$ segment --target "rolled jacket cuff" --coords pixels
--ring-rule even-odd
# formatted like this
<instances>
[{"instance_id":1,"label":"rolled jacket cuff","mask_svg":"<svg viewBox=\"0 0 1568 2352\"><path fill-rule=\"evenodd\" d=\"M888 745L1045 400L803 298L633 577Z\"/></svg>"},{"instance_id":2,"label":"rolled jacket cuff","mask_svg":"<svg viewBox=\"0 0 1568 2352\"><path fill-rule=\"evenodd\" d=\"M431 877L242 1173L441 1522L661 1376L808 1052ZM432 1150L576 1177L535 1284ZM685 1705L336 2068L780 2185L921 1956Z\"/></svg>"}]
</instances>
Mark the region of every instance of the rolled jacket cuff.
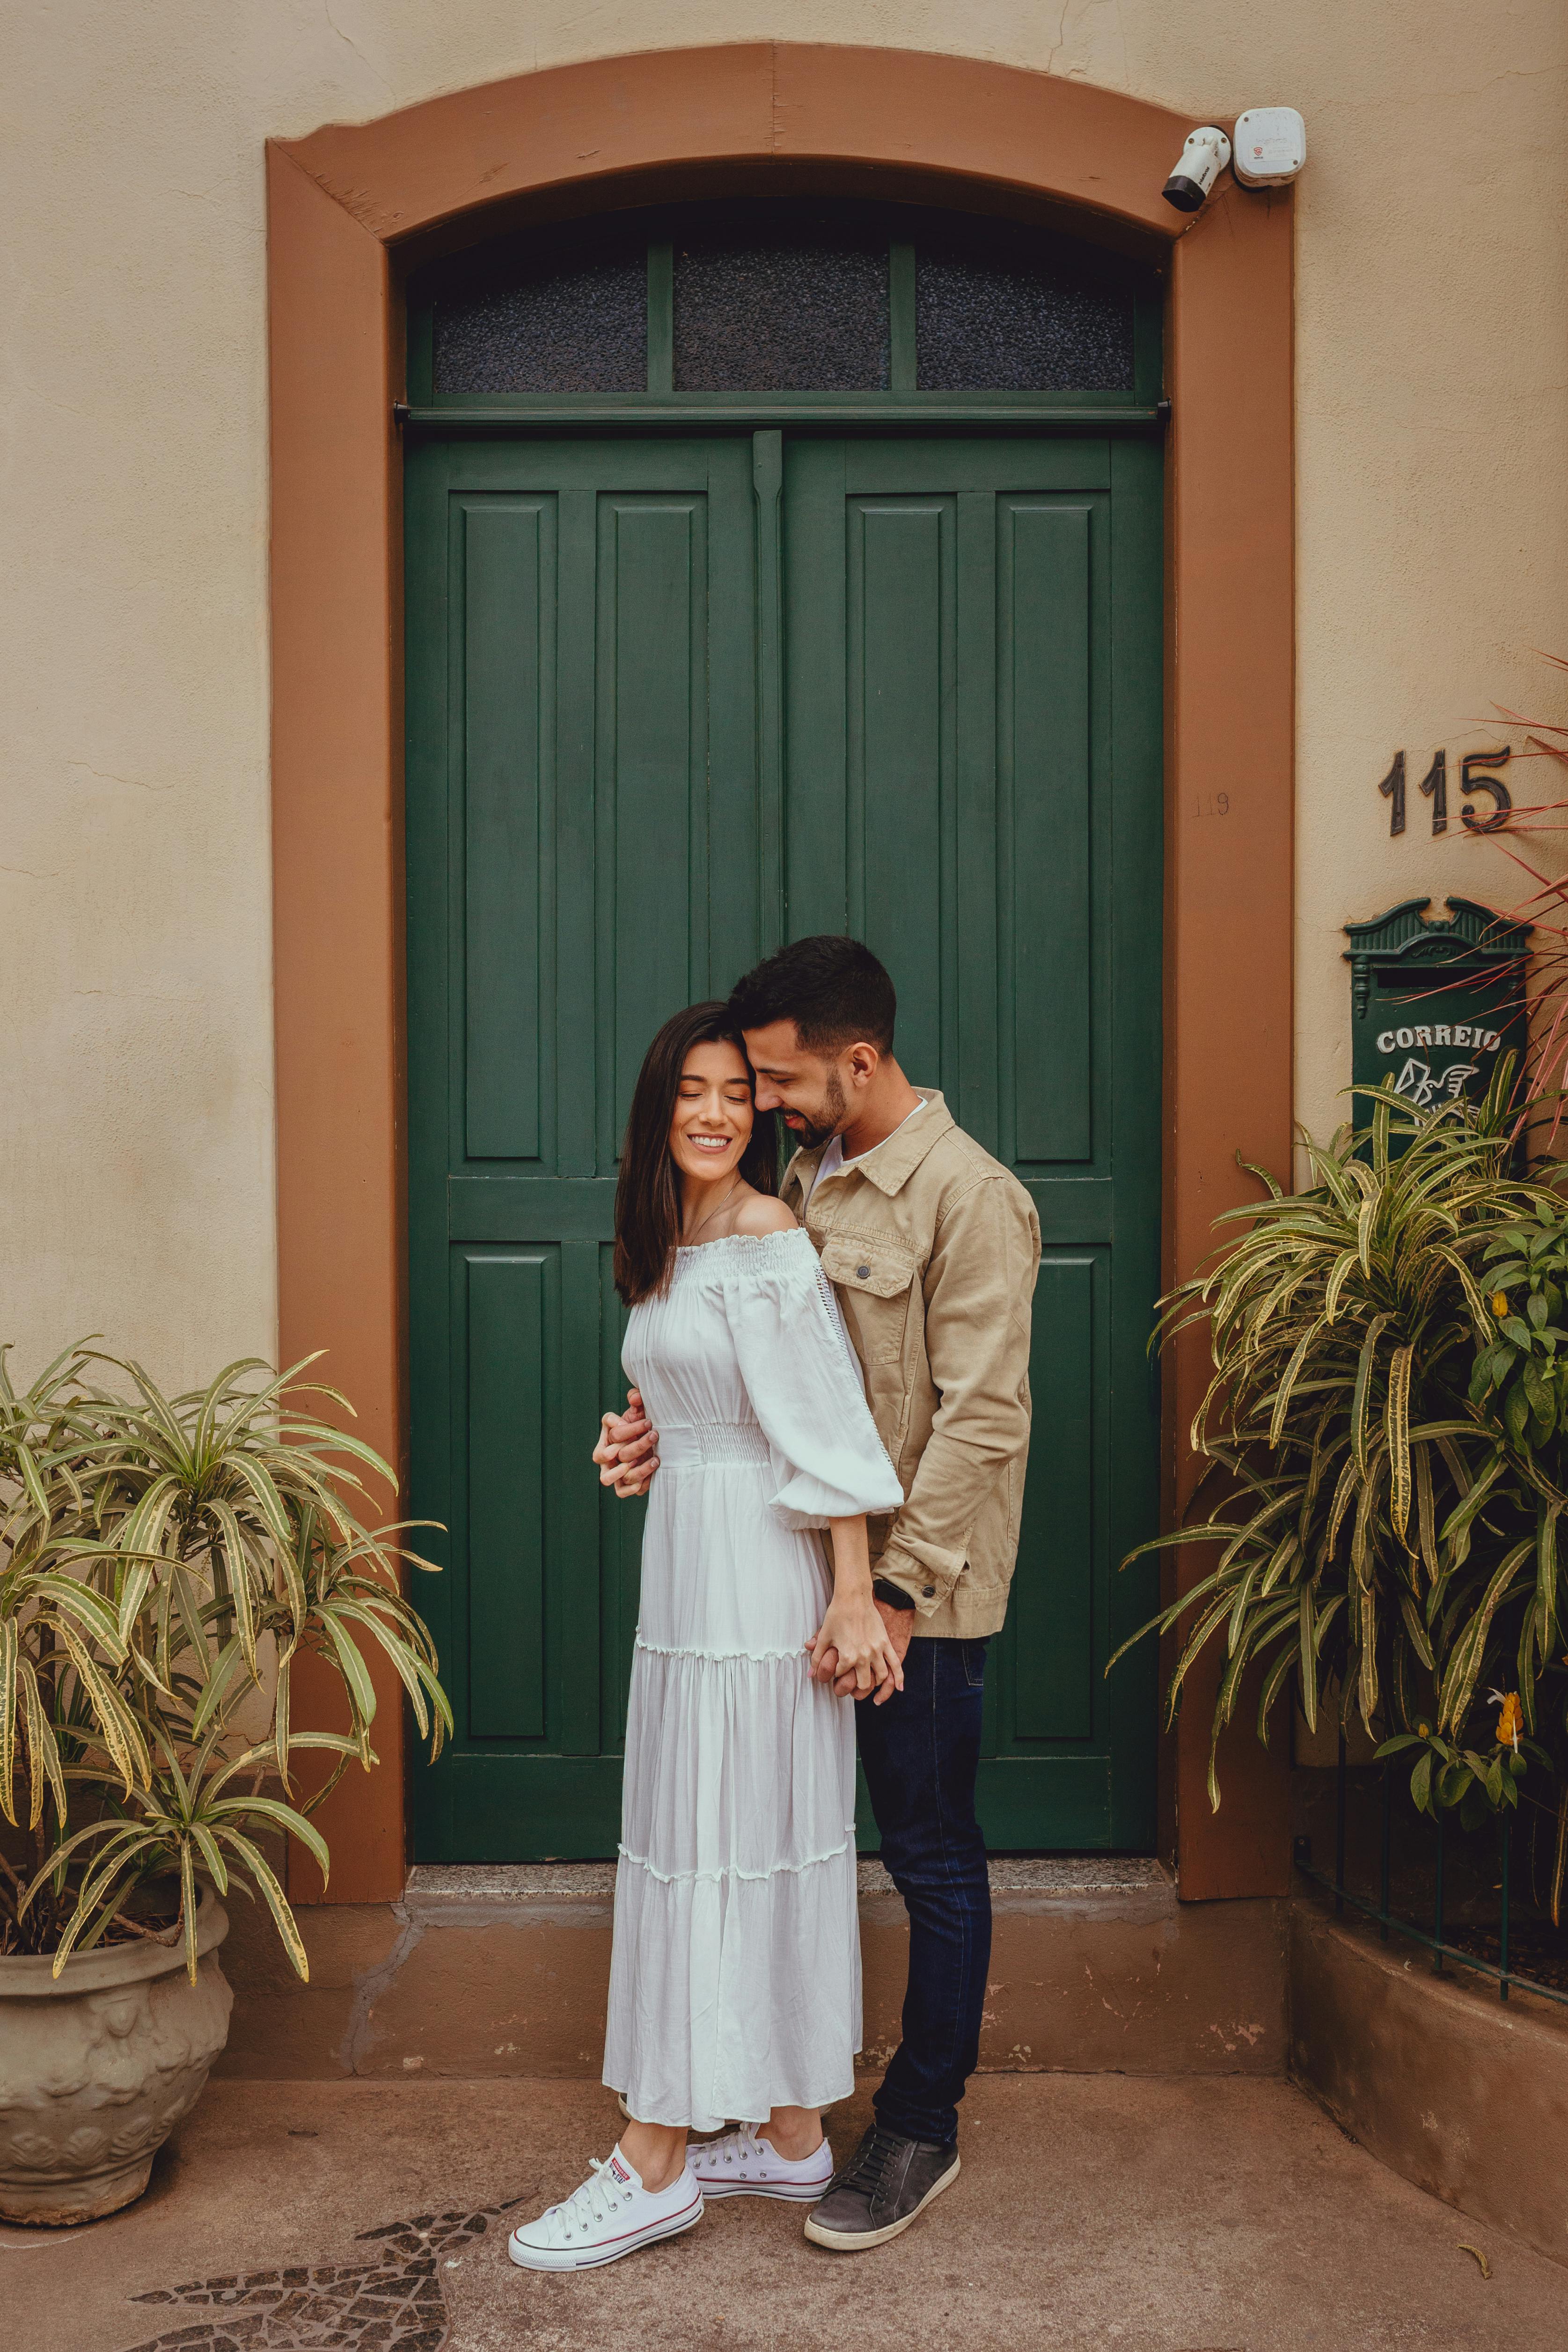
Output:
<instances>
[{"instance_id":1,"label":"rolled jacket cuff","mask_svg":"<svg viewBox=\"0 0 1568 2352\"><path fill-rule=\"evenodd\" d=\"M873 1564L873 1574L898 1587L909 1595L918 1613L931 1616L944 1603L967 1563L962 1557L937 1551L933 1546L924 1559L895 1539Z\"/></svg>"}]
</instances>

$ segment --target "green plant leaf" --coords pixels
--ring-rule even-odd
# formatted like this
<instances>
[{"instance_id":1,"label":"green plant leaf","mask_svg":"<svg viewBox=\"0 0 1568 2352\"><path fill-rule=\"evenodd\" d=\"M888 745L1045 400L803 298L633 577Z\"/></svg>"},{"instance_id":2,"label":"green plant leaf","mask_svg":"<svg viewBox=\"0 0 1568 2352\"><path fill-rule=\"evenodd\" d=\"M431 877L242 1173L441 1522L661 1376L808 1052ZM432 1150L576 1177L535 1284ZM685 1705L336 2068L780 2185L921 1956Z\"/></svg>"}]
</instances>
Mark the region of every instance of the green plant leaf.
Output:
<instances>
[{"instance_id":1,"label":"green plant leaf","mask_svg":"<svg viewBox=\"0 0 1568 2352\"><path fill-rule=\"evenodd\" d=\"M219 1838L243 1863L247 1873L267 1903L293 1967L302 1981L308 1981L310 1973L307 1951L283 1890L260 1851L242 1832L226 1826L216 1832Z\"/></svg>"},{"instance_id":2,"label":"green plant leaf","mask_svg":"<svg viewBox=\"0 0 1568 2352\"><path fill-rule=\"evenodd\" d=\"M1407 1342L1395 1348L1391 1358L1385 1417L1392 1484L1390 1507L1394 1531L1403 1544L1406 1540L1412 1490L1412 1473L1409 1431L1409 1402L1414 1344Z\"/></svg>"},{"instance_id":3,"label":"green plant leaf","mask_svg":"<svg viewBox=\"0 0 1568 2352\"><path fill-rule=\"evenodd\" d=\"M1434 1759L1431 1749L1426 1748L1415 1765L1411 1780L1411 1791L1412 1799L1418 1811L1432 1810L1431 1782Z\"/></svg>"},{"instance_id":4,"label":"green plant leaf","mask_svg":"<svg viewBox=\"0 0 1568 2352\"><path fill-rule=\"evenodd\" d=\"M1367 1408L1372 1370L1378 1339L1393 1319L1389 1313L1384 1312L1374 1317L1368 1328L1359 1354L1352 1410L1352 1445L1357 1466L1364 1476L1367 1465L1366 1444Z\"/></svg>"}]
</instances>

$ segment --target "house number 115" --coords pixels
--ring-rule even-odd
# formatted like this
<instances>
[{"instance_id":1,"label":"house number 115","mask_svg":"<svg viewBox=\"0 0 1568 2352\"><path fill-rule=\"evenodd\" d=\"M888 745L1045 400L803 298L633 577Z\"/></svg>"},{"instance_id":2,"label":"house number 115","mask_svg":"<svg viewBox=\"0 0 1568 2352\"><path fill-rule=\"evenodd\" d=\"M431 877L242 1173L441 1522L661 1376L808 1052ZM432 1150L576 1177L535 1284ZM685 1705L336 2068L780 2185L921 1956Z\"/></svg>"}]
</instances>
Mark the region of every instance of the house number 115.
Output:
<instances>
[{"instance_id":1,"label":"house number 115","mask_svg":"<svg viewBox=\"0 0 1568 2352\"><path fill-rule=\"evenodd\" d=\"M1479 818L1468 804L1461 808L1462 824L1472 832L1494 832L1506 826L1512 810L1511 795L1499 777L1479 772L1502 767L1511 757L1510 747L1498 751L1471 753L1461 756L1459 793L1462 798L1485 792L1494 803L1489 814ZM1417 790L1432 801L1431 830L1434 835L1445 834L1448 824L1447 750L1438 748ZM1406 821L1406 754L1403 749L1395 753L1389 772L1378 785L1378 793L1391 801L1389 833L1393 836L1405 833Z\"/></svg>"}]
</instances>

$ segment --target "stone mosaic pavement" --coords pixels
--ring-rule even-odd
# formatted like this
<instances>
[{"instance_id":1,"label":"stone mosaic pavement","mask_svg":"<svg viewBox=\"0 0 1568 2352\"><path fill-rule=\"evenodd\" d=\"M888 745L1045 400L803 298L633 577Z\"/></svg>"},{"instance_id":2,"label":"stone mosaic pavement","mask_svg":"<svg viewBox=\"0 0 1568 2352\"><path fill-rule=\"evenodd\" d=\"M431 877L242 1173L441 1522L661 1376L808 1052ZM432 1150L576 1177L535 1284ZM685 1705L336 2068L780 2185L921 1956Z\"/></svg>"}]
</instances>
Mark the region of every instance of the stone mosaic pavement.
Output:
<instances>
[{"instance_id":1,"label":"stone mosaic pavement","mask_svg":"<svg viewBox=\"0 0 1568 2352\"><path fill-rule=\"evenodd\" d=\"M376 2251L364 2262L273 2267L143 2292L130 2300L159 2307L175 2325L132 2349L136 2352L312 2352L320 2347L340 2352L441 2352L447 2340L447 2312L440 2277L442 2263L455 2266L462 2250L485 2235L499 2213L489 2212L427 2214L358 2234L358 2242Z\"/></svg>"}]
</instances>

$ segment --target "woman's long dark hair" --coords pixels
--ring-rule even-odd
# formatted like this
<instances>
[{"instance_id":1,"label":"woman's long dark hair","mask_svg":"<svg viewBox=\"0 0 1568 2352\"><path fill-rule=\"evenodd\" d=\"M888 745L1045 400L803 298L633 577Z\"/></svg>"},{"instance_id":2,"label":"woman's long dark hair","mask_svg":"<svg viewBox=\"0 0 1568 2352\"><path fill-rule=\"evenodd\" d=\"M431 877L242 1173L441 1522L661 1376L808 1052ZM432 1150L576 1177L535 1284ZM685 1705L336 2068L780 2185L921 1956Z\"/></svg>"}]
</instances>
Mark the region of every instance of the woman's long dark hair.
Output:
<instances>
[{"instance_id":1,"label":"woman's long dark hair","mask_svg":"<svg viewBox=\"0 0 1568 2352\"><path fill-rule=\"evenodd\" d=\"M668 1139L685 1060L692 1046L710 1042L733 1043L745 1060L744 1043L721 1000L690 1005L664 1023L647 1050L634 1091L623 1148L616 1202L615 1281L621 1300L629 1307L661 1290L669 1277L683 1216L680 1177L670 1154ZM777 1125L772 1113L757 1116L739 1168L739 1176L761 1194L777 1194Z\"/></svg>"}]
</instances>

